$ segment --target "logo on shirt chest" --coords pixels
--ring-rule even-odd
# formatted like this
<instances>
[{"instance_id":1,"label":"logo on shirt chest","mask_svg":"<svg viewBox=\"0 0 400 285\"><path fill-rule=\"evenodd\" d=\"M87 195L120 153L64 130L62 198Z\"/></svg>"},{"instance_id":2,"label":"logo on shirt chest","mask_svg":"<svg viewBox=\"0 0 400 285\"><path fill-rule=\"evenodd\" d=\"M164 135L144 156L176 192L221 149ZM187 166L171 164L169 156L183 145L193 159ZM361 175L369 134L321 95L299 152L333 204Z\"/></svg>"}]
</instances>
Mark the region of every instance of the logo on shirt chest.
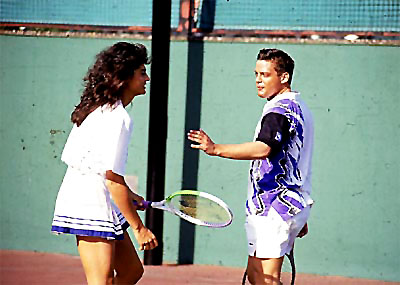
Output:
<instances>
[{"instance_id":1,"label":"logo on shirt chest","mask_svg":"<svg viewBox=\"0 0 400 285\"><path fill-rule=\"evenodd\" d=\"M282 134L279 132L277 132L274 139L279 142L282 140Z\"/></svg>"}]
</instances>

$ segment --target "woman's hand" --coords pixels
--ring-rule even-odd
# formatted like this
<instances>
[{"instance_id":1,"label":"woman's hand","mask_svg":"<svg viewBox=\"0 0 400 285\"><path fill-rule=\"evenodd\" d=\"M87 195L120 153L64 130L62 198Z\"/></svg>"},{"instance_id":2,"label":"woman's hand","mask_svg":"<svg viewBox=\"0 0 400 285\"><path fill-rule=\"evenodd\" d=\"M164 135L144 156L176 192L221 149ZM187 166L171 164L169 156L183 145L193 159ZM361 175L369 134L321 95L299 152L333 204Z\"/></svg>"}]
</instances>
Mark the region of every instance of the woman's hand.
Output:
<instances>
[{"instance_id":1,"label":"woman's hand","mask_svg":"<svg viewBox=\"0 0 400 285\"><path fill-rule=\"evenodd\" d=\"M151 250L158 246L158 242L154 234L147 228L143 225L142 225L138 228L133 230L135 237L139 244L139 250Z\"/></svg>"},{"instance_id":2,"label":"woman's hand","mask_svg":"<svg viewBox=\"0 0 400 285\"><path fill-rule=\"evenodd\" d=\"M215 144L210 138L204 131L200 129L201 130L191 130L188 134L188 139L194 142L199 143L197 144L191 144L192 149L193 148L202 150L209 155L213 155L212 156L216 155L215 146Z\"/></svg>"},{"instance_id":3,"label":"woman's hand","mask_svg":"<svg viewBox=\"0 0 400 285\"><path fill-rule=\"evenodd\" d=\"M131 190L129 194L131 200L136 202L135 205L138 211L139 210L145 210L145 207L144 209L143 204L144 199L143 197L137 194L132 192Z\"/></svg>"}]
</instances>

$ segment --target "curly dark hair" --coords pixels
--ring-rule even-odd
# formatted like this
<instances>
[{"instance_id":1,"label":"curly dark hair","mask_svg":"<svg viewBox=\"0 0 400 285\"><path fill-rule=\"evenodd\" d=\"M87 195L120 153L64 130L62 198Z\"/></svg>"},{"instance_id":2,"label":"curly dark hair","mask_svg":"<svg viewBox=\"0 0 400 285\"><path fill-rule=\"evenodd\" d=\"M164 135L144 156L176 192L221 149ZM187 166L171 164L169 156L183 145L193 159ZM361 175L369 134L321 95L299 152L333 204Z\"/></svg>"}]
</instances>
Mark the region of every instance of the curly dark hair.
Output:
<instances>
[{"instance_id":1,"label":"curly dark hair","mask_svg":"<svg viewBox=\"0 0 400 285\"><path fill-rule=\"evenodd\" d=\"M257 56L257 60L262 60L271 61L275 63L275 70L279 76L283 74L284 72L288 72L289 76L289 84L291 84L294 68L294 61L288 54L281 50L277 49L261 49L258 54Z\"/></svg>"},{"instance_id":2,"label":"curly dark hair","mask_svg":"<svg viewBox=\"0 0 400 285\"><path fill-rule=\"evenodd\" d=\"M150 64L146 47L141 44L136 44L124 42L119 42L105 49L96 56L95 62L83 79L84 85L84 89L80 99L80 103L75 108L71 115L71 121L79 126L92 111L101 106L108 104L112 105L122 97L122 93L128 80L132 78L135 70L139 68L142 64Z\"/></svg>"}]
</instances>

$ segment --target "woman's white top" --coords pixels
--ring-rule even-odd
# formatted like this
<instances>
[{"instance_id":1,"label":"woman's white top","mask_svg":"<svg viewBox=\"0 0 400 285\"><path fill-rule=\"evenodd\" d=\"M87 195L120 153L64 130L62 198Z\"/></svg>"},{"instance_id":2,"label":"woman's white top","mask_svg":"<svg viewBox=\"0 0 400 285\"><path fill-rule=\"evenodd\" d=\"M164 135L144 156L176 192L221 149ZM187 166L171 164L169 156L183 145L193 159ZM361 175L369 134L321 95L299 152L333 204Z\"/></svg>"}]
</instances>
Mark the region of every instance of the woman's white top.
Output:
<instances>
[{"instance_id":1,"label":"woman's white top","mask_svg":"<svg viewBox=\"0 0 400 285\"><path fill-rule=\"evenodd\" d=\"M80 126L74 125L66 144L61 158L66 164L85 172L95 172L103 175L107 170L111 170L115 173L121 175L125 175L125 169L128 153L128 146L132 131L132 120L120 101L112 106L107 104L90 113Z\"/></svg>"},{"instance_id":2,"label":"woman's white top","mask_svg":"<svg viewBox=\"0 0 400 285\"><path fill-rule=\"evenodd\" d=\"M123 232L129 225L118 209L112 202L111 197L106 185L105 175L106 171L110 170L122 176L125 174L126 163L128 154L128 147L133 127L132 120L120 101L111 106L107 104L90 113L80 126L74 125L64 148L61 159L66 163L68 167L57 197L52 226L52 231L56 233L65 233L88 236L96 236L111 239L123 239Z\"/></svg>"}]
</instances>

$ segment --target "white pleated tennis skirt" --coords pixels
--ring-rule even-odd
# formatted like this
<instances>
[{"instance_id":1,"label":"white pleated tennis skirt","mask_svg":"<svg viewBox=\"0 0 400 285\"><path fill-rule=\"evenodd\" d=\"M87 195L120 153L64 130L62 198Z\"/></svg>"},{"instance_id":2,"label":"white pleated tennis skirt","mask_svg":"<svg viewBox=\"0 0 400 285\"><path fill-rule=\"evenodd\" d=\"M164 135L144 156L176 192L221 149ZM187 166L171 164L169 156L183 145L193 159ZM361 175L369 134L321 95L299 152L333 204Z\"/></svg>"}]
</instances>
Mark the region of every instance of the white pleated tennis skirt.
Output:
<instances>
[{"instance_id":1,"label":"white pleated tennis skirt","mask_svg":"<svg viewBox=\"0 0 400 285\"><path fill-rule=\"evenodd\" d=\"M80 171L72 167L68 167L57 197L52 224L52 232L59 234L72 234L76 235L100 237L108 239L115 239L119 240L123 239L123 232L130 226L125 218L111 200L111 197L106 185L104 176L99 174Z\"/></svg>"}]
</instances>

